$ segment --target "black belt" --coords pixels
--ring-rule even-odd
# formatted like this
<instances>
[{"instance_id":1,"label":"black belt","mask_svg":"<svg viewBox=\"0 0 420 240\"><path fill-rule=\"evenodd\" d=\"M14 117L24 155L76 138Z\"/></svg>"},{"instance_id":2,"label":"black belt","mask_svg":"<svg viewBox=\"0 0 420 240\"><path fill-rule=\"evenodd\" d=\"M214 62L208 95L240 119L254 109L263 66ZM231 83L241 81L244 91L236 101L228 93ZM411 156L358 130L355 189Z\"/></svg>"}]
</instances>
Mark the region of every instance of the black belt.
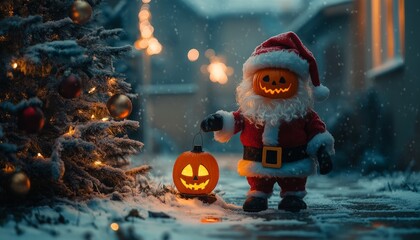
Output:
<instances>
[{"instance_id":1,"label":"black belt","mask_svg":"<svg viewBox=\"0 0 420 240\"><path fill-rule=\"evenodd\" d=\"M259 162L263 162L263 149L265 152L266 158L266 162L271 164L275 164L278 162L276 149L281 149L281 162L287 163L297 161L308 157L306 151L307 145L290 148L271 147L257 148L244 146L243 157L244 160L254 161Z\"/></svg>"}]
</instances>

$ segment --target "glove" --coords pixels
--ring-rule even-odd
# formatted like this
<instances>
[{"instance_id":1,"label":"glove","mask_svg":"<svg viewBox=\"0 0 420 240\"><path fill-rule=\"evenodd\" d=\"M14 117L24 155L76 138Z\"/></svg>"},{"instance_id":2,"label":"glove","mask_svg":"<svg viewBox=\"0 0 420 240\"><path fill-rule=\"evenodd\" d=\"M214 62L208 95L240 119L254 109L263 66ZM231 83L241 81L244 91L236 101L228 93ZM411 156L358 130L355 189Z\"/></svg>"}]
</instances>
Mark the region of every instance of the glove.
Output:
<instances>
[{"instance_id":1,"label":"glove","mask_svg":"<svg viewBox=\"0 0 420 240\"><path fill-rule=\"evenodd\" d=\"M317 159L319 164L320 170L320 174L324 175L327 174L332 171L333 166L332 163L331 157L327 152L325 148L325 146L321 146L318 150L317 155Z\"/></svg>"},{"instance_id":2,"label":"glove","mask_svg":"<svg viewBox=\"0 0 420 240\"><path fill-rule=\"evenodd\" d=\"M218 131L222 129L223 127L223 118L220 114L216 113L208 116L201 122L201 129L205 132Z\"/></svg>"}]
</instances>

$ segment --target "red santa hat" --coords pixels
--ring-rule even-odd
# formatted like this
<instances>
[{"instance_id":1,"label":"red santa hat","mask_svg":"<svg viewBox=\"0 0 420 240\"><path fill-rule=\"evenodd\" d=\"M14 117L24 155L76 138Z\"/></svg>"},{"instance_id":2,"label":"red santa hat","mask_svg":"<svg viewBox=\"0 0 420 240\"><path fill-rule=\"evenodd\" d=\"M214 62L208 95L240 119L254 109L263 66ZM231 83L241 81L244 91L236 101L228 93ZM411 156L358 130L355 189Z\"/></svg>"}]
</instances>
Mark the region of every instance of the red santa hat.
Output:
<instances>
[{"instance_id":1,"label":"red santa hat","mask_svg":"<svg viewBox=\"0 0 420 240\"><path fill-rule=\"evenodd\" d=\"M306 79L310 76L314 88L313 93L315 100L322 101L328 98L329 94L329 89L321 84L320 82L317 65L316 61L311 51L308 50L303 44L297 35L293 32L286 32L270 38L258 46L244 64L243 67L243 73L244 79L250 78L258 70L266 68L285 68L291 70L303 79Z\"/></svg>"}]
</instances>

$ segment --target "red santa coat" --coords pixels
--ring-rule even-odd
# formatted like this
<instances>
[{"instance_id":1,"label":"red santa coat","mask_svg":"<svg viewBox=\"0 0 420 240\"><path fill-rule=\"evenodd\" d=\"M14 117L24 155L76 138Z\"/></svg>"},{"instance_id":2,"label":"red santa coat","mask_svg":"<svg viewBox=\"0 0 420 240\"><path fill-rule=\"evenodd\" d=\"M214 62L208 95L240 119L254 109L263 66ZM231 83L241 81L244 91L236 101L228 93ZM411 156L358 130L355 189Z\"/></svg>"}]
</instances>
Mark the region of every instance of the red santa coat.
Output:
<instances>
[{"instance_id":1,"label":"red santa coat","mask_svg":"<svg viewBox=\"0 0 420 240\"><path fill-rule=\"evenodd\" d=\"M241 176L254 177L301 177L308 176L316 172L316 154L319 147L323 144L327 147L327 151L331 154L334 154L334 139L326 129L325 125L316 113L311 108L304 118L295 119L289 122L282 121L279 127L273 130L274 134L271 134L271 137L277 139L270 139L270 134L264 134L266 126L257 126L252 122L244 117L240 111L232 112L218 111L223 117L224 121L222 130L215 132L215 139L220 142L227 142L236 133L241 132L240 139L243 145L248 147L261 148L268 142L275 142L278 147L289 148L307 145L307 153L311 157L288 163L283 163L281 168L264 168L260 162L251 161L242 159L238 162L238 172Z\"/></svg>"}]
</instances>

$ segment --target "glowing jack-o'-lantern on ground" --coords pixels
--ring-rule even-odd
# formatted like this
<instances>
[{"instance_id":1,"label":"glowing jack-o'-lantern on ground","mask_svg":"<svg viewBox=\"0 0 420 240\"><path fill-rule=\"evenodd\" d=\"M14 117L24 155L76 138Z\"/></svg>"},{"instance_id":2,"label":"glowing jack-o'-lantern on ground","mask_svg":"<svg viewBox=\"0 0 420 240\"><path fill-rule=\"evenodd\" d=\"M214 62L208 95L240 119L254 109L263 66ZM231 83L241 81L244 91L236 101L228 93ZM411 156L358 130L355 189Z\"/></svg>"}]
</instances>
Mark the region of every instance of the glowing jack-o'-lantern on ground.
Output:
<instances>
[{"instance_id":1,"label":"glowing jack-o'-lantern on ground","mask_svg":"<svg viewBox=\"0 0 420 240\"><path fill-rule=\"evenodd\" d=\"M193 150L182 153L175 162L173 170L173 182L181 194L192 195L205 195L210 194L217 184L219 177L219 169L215 158L210 154L203 151L201 146L194 146Z\"/></svg>"},{"instance_id":2,"label":"glowing jack-o'-lantern on ground","mask_svg":"<svg viewBox=\"0 0 420 240\"><path fill-rule=\"evenodd\" d=\"M276 68L270 68L257 71L254 75L253 82L253 89L255 93L264 97L275 99L286 99L294 96L298 89L298 83L299 85L298 77L296 74L286 69Z\"/></svg>"}]
</instances>

